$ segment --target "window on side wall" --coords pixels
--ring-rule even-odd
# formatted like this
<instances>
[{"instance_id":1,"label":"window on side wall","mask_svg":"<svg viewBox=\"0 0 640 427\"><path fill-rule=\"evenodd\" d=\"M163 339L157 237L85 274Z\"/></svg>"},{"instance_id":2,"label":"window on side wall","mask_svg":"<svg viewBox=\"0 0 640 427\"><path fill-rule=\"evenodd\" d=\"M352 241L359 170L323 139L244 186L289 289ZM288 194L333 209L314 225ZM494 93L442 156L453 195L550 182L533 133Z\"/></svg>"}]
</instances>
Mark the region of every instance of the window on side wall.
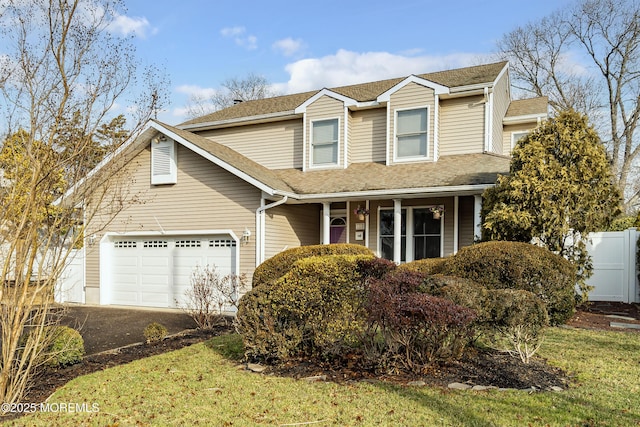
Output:
<instances>
[{"instance_id":1,"label":"window on side wall","mask_svg":"<svg viewBox=\"0 0 640 427\"><path fill-rule=\"evenodd\" d=\"M396 111L396 158L400 159L423 158L427 157L428 149L428 108L418 108L420 109L400 110Z\"/></svg>"},{"instance_id":2,"label":"window on side wall","mask_svg":"<svg viewBox=\"0 0 640 427\"><path fill-rule=\"evenodd\" d=\"M516 132L512 132L511 137L511 148L513 149L516 145L519 140L525 137L529 134L529 131L520 131Z\"/></svg>"},{"instance_id":3,"label":"window on side wall","mask_svg":"<svg viewBox=\"0 0 640 427\"><path fill-rule=\"evenodd\" d=\"M326 120L312 121L311 162L311 166L330 166L338 164L339 142L339 119L330 119Z\"/></svg>"}]
</instances>

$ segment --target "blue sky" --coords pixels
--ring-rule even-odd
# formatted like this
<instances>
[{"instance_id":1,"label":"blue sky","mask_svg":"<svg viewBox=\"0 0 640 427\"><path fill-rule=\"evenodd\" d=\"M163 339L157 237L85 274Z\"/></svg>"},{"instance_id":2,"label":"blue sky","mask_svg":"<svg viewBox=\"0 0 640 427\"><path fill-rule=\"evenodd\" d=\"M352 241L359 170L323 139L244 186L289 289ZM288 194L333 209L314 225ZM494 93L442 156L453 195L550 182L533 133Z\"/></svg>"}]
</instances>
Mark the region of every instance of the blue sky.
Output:
<instances>
[{"instance_id":1,"label":"blue sky","mask_svg":"<svg viewBox=\"0 0 640 427\"><path fill-rule=\"evenodd\" d=\"M128 11L119 18L117 27L123 34L134 34L139 58L146 64L154 63L164 68L171 82L169 90L170 104L158 117L162 120L175 125L185 119L184 112L190 94L215 92L226 78L245 76L251 72L265 76L279 93L291 93L472 65L482 62L495 50L495 41L515 27L544 16L573 1L569 0L501 0L345 1L302 2L281 0L255 1L153 0L125 0Z\"/></svg>"}]
</instances>

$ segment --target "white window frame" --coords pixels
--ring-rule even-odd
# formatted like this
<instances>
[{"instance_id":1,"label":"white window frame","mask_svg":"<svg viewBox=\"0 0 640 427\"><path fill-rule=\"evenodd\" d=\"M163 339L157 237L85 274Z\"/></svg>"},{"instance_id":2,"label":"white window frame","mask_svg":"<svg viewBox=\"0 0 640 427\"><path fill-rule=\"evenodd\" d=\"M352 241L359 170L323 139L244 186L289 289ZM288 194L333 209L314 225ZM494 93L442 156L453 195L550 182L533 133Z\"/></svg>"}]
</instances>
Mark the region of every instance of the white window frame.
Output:
<instances>
[{"instance_id":1,"label":"white window frame","mask_svg":"<svg viewBox=\"0 0 640 427\"><path fill-rule=\"evenodd\" d=\"M431 110L429 105L422 106L414 106L406 108L394 109L394 137L393 135L394 147L393 152L394 162L405 162L425 160L431 158L429 154L430 150L430 110ZM399 148L398 121L398 113L405 111L416 111L418 110L426 110L426 128L424 132L425 136L425 155L409 156L399 156L398 152Z\"/></svg>"},{"instance_id":2,"label":"white window frame","mask_svg":"<svg viewBox=\"0 0 640 427\"><path fill-rule=\"evenodd\" d=\"M406 242L405 247L405 260L402 262L407 263L413 261L415 255L413 241L414 235L413 231L414 223L414 218L413 211L420 209L439 208L444 209L444 204L438 204L436 205L404 206L402 206L402 210L406 210L405 238ZM379 206L378 208L377 225L377 256L382 258L381 245L380 214L383 211L389 211L393 212L394 207L387 207ZM440 224L440 258L444 257L445 225L445 212L443 211L441 215Z\"/></svg>"},{"instance_id":3,"label":"white window frame","mask_svg":"<svg viewBox=\"0 0 640 427\"><path fill-rule=\"evenodd\" d=\"M515 131L511 132L511 150L513 150L516 144L516 143L519 139L524 137L528 135L531 131L529 130L524 130L520 131Z\"/></svg>"},{"instance_id":4,"label":"white window frame","mask_svg":"<svg viewBox=\"0 0 640 427\"><path fill-rule=\"evenodd\" d=\"M176 142L170 139L151 141L151 185L177 184L177 149ZM165 155L165 153L169 156L168 161L168 169L165 169L163 174L157 171L157 155ZM161 153L159 150L168 151L168 153L164 152Z\"/></svg>"},{"instance_id":5,"label":"white window frame","mask_svg":"<svg viewBox=\"0 0 640 427\"><path fill-rule=\"evenodd\" d=\"M315 169L334 168L340 166L340 152L341 148L340 125L340 117L329 117L320 119L312 120L311 123L309 137L309 165L310 169ZM336 122L337 136L337 140L330 143L324 142L317 145L331 145L336 144L336 153L337 155L336 162L328 163L315 164L313 156L314 152L314 127L316 123L323 122L328 122L332 121Z\"/></svg>"}]
</instances>

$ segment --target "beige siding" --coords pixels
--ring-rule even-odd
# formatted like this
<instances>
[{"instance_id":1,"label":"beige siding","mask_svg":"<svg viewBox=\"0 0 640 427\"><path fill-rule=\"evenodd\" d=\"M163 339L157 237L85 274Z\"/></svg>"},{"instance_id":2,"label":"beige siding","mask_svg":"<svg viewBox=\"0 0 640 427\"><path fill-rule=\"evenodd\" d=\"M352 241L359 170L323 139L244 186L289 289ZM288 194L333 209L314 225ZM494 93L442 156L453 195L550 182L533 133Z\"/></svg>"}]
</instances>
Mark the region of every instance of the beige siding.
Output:
<instances>
[{"instance_id":1,"label":"beige siding","mask_svg":"<svg viewBox=\"0 0 640 427\"><path fill-rule=\"evenodd\" d=\"M320 205L316 204L308 205L281 205L273 208L266 211L265 224L265 259L269 258L285 249L299 246L316 244L320 244Z\"/></svg>"},{"instance_id":2,"label":"beige siding","mask_svg":"<svg viewBox=\"0 0 640 427\"><path fill-rule=\"evenodd\" d=\"M510 102L510 97L508 75L506 72L497 83L494 88L493 97L492 133L491 137L492 141L492 151L497 154L504 154L504 149L502 135L502 123Z\"/></svg>"},{"instance_id":3,"label":"beige siding","mask_svg":"<svg viewBox=\"0 0 640 427\"><path fill-rule=\"evenodd\" d=\"M365 162L386 162L385 154L386 140L385 136L387 115L386 117L386 108L378 108L374 109L351 112L351 123L352 131L350 140L351 154L350 162L354 163Z\"/></svg>"},{"instance_id":4,"label":"beige siding","mask_svg":"<svg viewBox=\"0 0 640 427\"><path fill-rule=\"evenodd\" d=\"M474 220L475 216L474 212L475 204L474 196L465 196L463 197L459 197L459 202L458 206L459 210L459 220L458 243L459 248L469 246L474 243L475 222Z\"/></svg>"},{"instance_id":5,"label":"beige siding","mask_svg":"<svg viewBox=\"0 0 640 427\"><path fill-rule=\"evenodd\" d=\"M306 114L306 136L305 140L307 145L306 156L307 167L312 167L310 163L311 139L312 124L314 121L328 119L338 119L339 133L338 162L339 167L342 167L344 159L343 158L345 138L344 131L344 103L326 95L321 97L307 107Z\"/></svg>"},{"instance_id":6,"label":"beige siding","mask_svg":"<svg viewBox=\"0 0 640 427\"><path fill-rule=\"evenodd\" d=\"M516 133L533 130L535 128L535 124L530 123L528 124L524 124L512 125L504 126L502 134L502 138L504 150L504 155L511 156L512 148L512 134Z\"/></svg>"},{"instance_id":7,"label":"beige siding","mask_svg":"<svg viewBox=\"0 0 640 427\"><path fill-rule=\"evenodd\" d=\"M441 100L440 121L440 129L439 150L441 156L446 155L477 153L484 152L484 118L485 104L483 101L483 96L457 98L446 100Z\"/></svg>"},{"instance_id":8,"label":"beige siding","mask_svg":"<svg viewBox=\"0 0 640 427\"><path fill-rule=\"evenodd\" d=\"M415 83L410 83L391 95L389 106L391 113L389 116L389 133L388 137L390 142L389 147L389 155L390 163L393 163L395 148L395 115L397 110L423 107L428 105L428 146L427 157L433 159L434 123L434 104L435 100L434 91L431 89Z\"/></svg>"},{"instance_id":9,"label":"beige siding","mask_svg":"<svg viewBox=\"0 0 640 427\"><path fill-rule=\"evenodd\" d=\"M233 127L206 131L198 134L227 146L270 169L302 168L303 138L302 120L289 120L270 123Z\"/></svg>"},{"instance_id":10,"label":"beige siding","mask_svg":"<svg viewBox=\"0 0 640 427\"><path fill-rule=\"evenodd\" d=\"M132 204L118 214L108 226L97 233L97 242L107 232L140 232L194 230L232 230L239 238L247 227L255 237L255 210L260 204L261 194L259 190L178 144L178 181L176 185L150 186L150 149L143 150L128 166L132 171L132 183L129 190L131 194L140 198L140 202ZM86 273L87 303L99 303L95 299L99 292L100 271L99 264L99 245L97 244L87 250ZM255 266L255 239L249 245L240 245L240 272L251 275Z\"/></svg>"}]
</instances>

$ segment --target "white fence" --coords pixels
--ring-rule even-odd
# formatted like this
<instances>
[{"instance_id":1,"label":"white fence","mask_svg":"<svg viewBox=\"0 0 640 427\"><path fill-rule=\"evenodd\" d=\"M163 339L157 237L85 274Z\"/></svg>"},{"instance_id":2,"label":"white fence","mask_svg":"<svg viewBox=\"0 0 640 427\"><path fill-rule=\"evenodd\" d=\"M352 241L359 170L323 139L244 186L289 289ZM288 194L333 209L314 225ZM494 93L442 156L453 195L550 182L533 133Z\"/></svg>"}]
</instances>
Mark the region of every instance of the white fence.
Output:
<instances>
[{"instance_id":1,"label":"white fence","mask_svg":"<svg viewBox=\"0 0 640 427\"><path fill-rule=\"evenodd\" d=\"M613 301L629 303L634 302L640 302L640 288L638 282L638 268L636 260L637 243L640 233L634 228L619 232L606 232L590 233L587 247L592 258L594 270L593 276L586 282L595 288L589 292L589 301Z\"/></svg>"},{"instance_id":2,"label":"white fence","mask_svg":"<svg viewBox=\"0 0 640 427\"><path fill-rule=\"evenodd\" d=\"M67 302L84 303L84 249L71 250L66 266L58 280L55 292L55 298L56 302Z\"/></svg>"}]
</instances>

